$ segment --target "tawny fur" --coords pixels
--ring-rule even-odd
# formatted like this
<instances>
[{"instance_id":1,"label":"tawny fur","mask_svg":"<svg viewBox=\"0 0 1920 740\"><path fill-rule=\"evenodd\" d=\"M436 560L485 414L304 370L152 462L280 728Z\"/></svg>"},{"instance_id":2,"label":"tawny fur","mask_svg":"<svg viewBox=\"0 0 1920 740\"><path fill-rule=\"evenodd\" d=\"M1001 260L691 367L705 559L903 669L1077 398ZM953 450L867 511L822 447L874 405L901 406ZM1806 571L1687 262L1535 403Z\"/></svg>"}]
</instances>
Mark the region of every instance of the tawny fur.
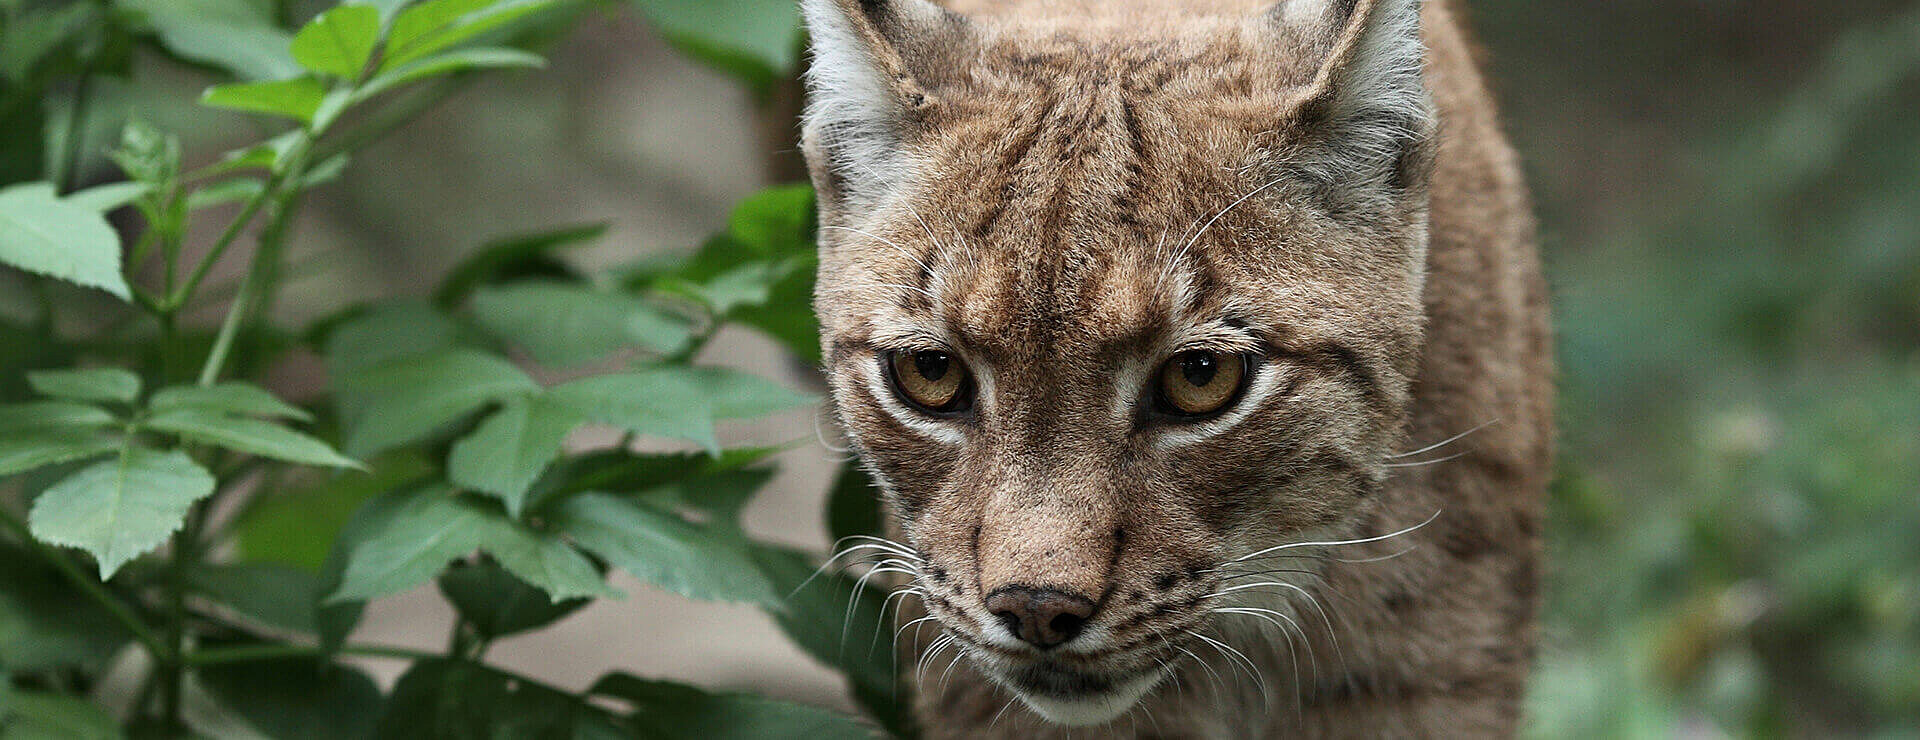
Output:
<instances>
[{"instance_id":1,"label":"tawny fur","mask_svg":"<svg viewBox=\"0 0 1920 740\"><path fill-rule=\"evenodd\" d=\"M816 55L805 147L822 206L819 312L834 411L882 484L910 588L900 662L928 737L1478 737L1513 735L1534 650L1542 501L1552 461L1551 362L1546 303L1523 181L1449 0L1126 1L951 0L944 11L916 0L805 0ZM1171 353L1189 346L1256 349L1263 361L1246 409L1194 428L1143 422L1129 403ZM1087 729L1044 720L1002 685L1034 659L1112 676L1165 675L1119 718ZM1046 656L1006 644L982 600L1008 584L1055 588L1099 601L1083 641ZM980 401L964 419L919 418L889 394L877 365L886 350L950 350L979 377ZM1374 537L1431 521L1377 543L1287 550L1236 565L1235 557L1289 543ZM1418 45L1394 47L1393 9L1418 14ZM1286 583L1210 597L1237 583ZM1471 431L1424 455L1402 454Z\"/></svg>"}]
</instances>

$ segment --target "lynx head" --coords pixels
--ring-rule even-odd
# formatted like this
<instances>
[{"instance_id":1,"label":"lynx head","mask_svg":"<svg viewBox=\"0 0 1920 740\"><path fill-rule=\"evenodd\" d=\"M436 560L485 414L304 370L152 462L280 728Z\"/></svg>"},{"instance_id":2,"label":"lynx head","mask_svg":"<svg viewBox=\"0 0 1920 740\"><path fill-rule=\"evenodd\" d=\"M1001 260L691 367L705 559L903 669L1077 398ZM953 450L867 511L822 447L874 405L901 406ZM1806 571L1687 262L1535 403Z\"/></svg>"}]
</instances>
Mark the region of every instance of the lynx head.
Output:
<instances>
[{"instance_id":1,"label":"lynx head","mask_svg":"<svg viewBox=\"0 0 1920 740\"><path fill-rule=\"evenodd\" d=\"M1434 129L1423 79L1418 0L1289 0L1271 8L1177 14L1129 4L1062 3L1093 15L1007 19L961 15L923 0L804 0L814 50L804 142L821 206L821 260L816 298L833 407L884 492L927 608L976 668L1055 722L1088 725L1117 717L1159 682L1185 638L1211 623L1234 558L1276 543L1342 529L1384 477L1387 452L1400 433L1422 342L1427 176Z\"/></svg>"}]
</instances>

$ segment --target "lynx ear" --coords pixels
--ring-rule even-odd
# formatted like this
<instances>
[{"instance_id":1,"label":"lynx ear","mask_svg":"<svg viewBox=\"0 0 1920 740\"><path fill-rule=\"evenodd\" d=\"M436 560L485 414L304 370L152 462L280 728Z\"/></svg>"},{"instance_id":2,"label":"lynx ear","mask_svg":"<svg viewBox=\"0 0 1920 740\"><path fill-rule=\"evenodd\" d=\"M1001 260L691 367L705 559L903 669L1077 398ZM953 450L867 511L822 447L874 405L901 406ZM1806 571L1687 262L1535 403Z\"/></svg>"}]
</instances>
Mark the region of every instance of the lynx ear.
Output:
<instances>
[{"instance_id":1,"label":"lynx ear","mask_svg":"<svg viewBox=\"0 0 1920 740\"><path fill-rule=\"evenodd\" d=\"M808 73L809 99L804 122L803 145L821 202L836 212L868 202L898 185L905 172L904 150L933 102L931 89L937 86L970 33L966 19L923 0L802 0L801 4L812 45L812 62Z\"/></svg>"},{"instance_id":2,"label":"lynx ear","mask_svg":"<svg viewBox=\"0 0 1920 740\"><path fill-rule=\"evenodd\" d=\"M1291 110L1321 144L1327 178L1379 178L1400 189L1423 177L1436 124L1423 75L1425 51L1421 36L1421 0L1286 0L1270 11L1268 22L1281 25L1286 36L1303 41L1323 55L1310 84L1298 95Z\"/></svg>"}]
</instances>

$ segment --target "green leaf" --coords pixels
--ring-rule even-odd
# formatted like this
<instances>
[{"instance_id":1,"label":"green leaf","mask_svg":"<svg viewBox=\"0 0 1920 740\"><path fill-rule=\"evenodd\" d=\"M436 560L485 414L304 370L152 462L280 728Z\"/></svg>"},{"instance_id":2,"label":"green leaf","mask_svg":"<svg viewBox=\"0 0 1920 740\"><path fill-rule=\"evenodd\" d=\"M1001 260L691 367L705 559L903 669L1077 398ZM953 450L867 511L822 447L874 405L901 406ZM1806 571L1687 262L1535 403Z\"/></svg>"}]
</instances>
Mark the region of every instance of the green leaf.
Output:
<instances>
[{"instance_id":1,"label":"green leaf","mask_svg":"<svg viewBox=\"0 0 1920 740\"><path fill-rule=\"evenodd\" d=\"M0 262L31 272L106 291L124 300L130 300L131 294L122 274L120 240L99 211L55 197L53 185L45 183L25 183L0 189Z\"/></svg>"},{"instance_id":2,"label":"green leaf","mask_svg":"<svg viewBox=\"0 0 1920 740\"><path fill-rule=\"evenodd\" d=\"M350 455L363 458L391 447L416 440L490 403L540 391L539 385L512 364L493 356L470 350L452 349L414 356L396 358L341 379L338 388L350 399L347 450Z\"/></svg>"},{"instance_id":3,"label":"green leaf","mask_svg":"<svg viewBox=\"0 0 1920 740\"><path fill-rule=\"evenodd\" d=\"M600 450L565 458L550 467L534 486L528 497L530 508L540 508L573 494L589 491L616 493L645 493L650 500L658 500L669 506L683 505L685 500L672 498L666 494L675 489L671 484L696 478L704 478L724 473L758 462L779 451L773 447L727 449L717 456L682 453L663 453L643 454L621 449Z\"/></svg>"},{"instance_id":4,"label":"green leaf","mask_svg":"<svg viewBox=\"0 0 1920 740\"><path fill-rule=\"evenodd\" d=\"M47 137L38 133L47 130L46 102L41 96L26 94L7 82L0 82L0 99L17 101L8 106L0 106L0 131L36 132L17 136L9 140L8 146L0 148L0 187L26 182L37 181L47 176ZM77 4L68 7L79 8L85 7Z\"/></svg>"},{"instance_id":5,"label":"green leaf","mask_svg":"<svg viewBox=\"0 0 1920 740\"><path fill-rule=\"evenodd\" d=\"M6 26L0 30L0 76L15 83L26 84L33 77L37 64L63 47L79 41L79 32L83 31L97 8L89 4L75 3L43 8L21 13L9 13Z\"/></svg>"},{"instance_id":6,"label":"green leaf","mask_svg":"<svg viewBox=\"0 0 1920 740\"><path fill-rule=\"evenodd\" d=\"M486 420L472 433L455 444L449 458L449 477L454 483L469 489L494 495L503 501L510 516L520 517L529 487L559 453L566 435L584 420L577 412L538 397L528 399L512 399Z\"/></svg>"},{"instance_id":7,"label":"green leaf","mask_svg":"<svg viewBox=\"0 0 1920 740\"><path fill-rule=\"evenodd\" d=\"M275 26L274 3L256 0L116 0L115 5L137 14L153 27L165 47L184 58L225 68L245 80L270 80L291 77L301 73L301 68L290 56L291 35Z\"/></svg>"},{"instance_id":8,"label":"green leaf","mask_svg":"<svg viewBox=\"0 0 1920 740\"><path fill-rule=\"evenodd\" d=\"M75 667L87 672L100 669L132 636L120 622L31 550L16 543L0 543L0 665L11 671L30 672L62 667ZM4 702L0 700L0 717L4 717Z\"/></svg>"},{"instance_id":9,"label":"green leaf","mask_svg":"<svg viewBox=\"0 0 1920 740\"><path fill-rule=\"evenodd\" d=\"M273 115L292 119L305 124L312 124L326 92L317 81L307 76L283 80L216 85L207 89L199 102L210 107Z\"/></svg>"},{"instance_id":10,"label":"green leaf","mask_svg":"<svg viewBox=\"0 0 1920 740\"><path fill-rule=\"evenodd\" d=\"M713 424L716 420L754 417L808 403L811 399L752 375L721 368L692 368L681 366L657 366L631 372L589 378L558 386L548 392L557 401L570 405L590 419L644 434L691 440L718 454Z\"/></svg>"},{"instance_id":11,"label":"green leaf","mask_svg":"<svg viewBox=\"0 0 1920 740\"><path fill-rule=\"evenodd\" d=\"M796 64L799 45L799 18L797 4L783 0L645 0L635 4L677 47L694 58L734 75L754 88L762 90L789 73Z\"/></svg>"},{"instance_id":12,"label":"green leaf","mask_svg":"<svg viewBox=\"0 0 1920 740\"><path fill-rule=\"evenodd\" d=\"M117 368L95 368L89 369L36 371L28 373L29 383L34 390L46 396L82 401L132 403L137 397L141 387L140 377L129 371Z\"/></svg>"},{"instance_id":13,"label":"green leaf","mask_svg":"<svg viewBox=\"0 0 1920 740\"><path fill-rule=\"evenodd\" d=\"M410 302L399 302L380 305L341 323L326 336L325 342L329 373L335 380L349 377L354 373L392 359L453 348L461 344L461 328L444 315L423 304Z\"/></svg>"},{"instance_id":14,"label":"green leaf","mask_svg":"<svg viewBox=\"0 0 1920 740\"><path fill-rule=\"evenodd\" d=\"M340 537L356 509L372 497L421 480L435 472L434 466L414 454L395 454L371 461L371 474L348 473L331 475L315 485L263 492L268 497L251 507L234 526L234 540L240 555L249 560L274 562L312 571L322 569L335 542Z\"/></svg>"},{"instance_id":15,"label":"green leaf","mask_svg":"<svg viewBox=\"0 0 1920 740\"><path fill-rule=\"evenodd\" d=\"M442 308L453 309L481 286L533 277L561 280L579 280L579 274L552 254L557 250L580 247L602 236L608 228L607 223L593 223L509 237L488 243L453 268L434 292L433 302Z\"/></svg>"},{"instance_id":16,"label":"green leaf","mask_svg":"<svg viewBox=\"0 0 1920 740\"><path fill-rule=\"evenodd\" d=\"M366 529L352 543L341 585L326 600L331 603L378 598L403 591L430 580L451 561L467 556L480 546L482 528L487 526L485 511L459 503L450 489L436 485L417 491L390 494L370 502L364 509Z\"/></svg>"},{"instance_id":17,"label":"green leaf","mask_svg":"<svg viewBox=\"0 0 1920 740\"><path fill-rule=\"evenodd\" d=\"M75 192L63 198L67 203L99 212L106 213L139 199L153 188L150 184L142 182L124 182L98 186Z\"/></svg>"},{"instance_id":18,"label":"green leaf","mask_svg":"<svg viewBox=\"0 0 1920 740\"><path fill-rule=\"evenodd\" d=\"M600 678L588 691L589 695L619 699L629 704L634 712L631 720L640 736L665 740L711 740L715 738L785 738L819 740L860 738L866 740L876 737L876 730L855 719L820 709L747 694L715 694L678 683L648 680L617 672Z\"/></svg>"},{"instance_id":19,"label":"green leaf","mask_svg":"<svg viewBox=\"0 0 1920 740\"><path fill-rule=\"evenodd\" d=\"M163 131L142 119L133 118L123 126L118 147L109 153L110 157L132 181L153 186L165 185L174 179L179 170L181 153L178 137Z\"/></svg>"},{"instance_id":20,"label":"green leaf","mask_svg":"<svg viewBox=\"0 0 1920 740\"><path fill-rule=\"evenodd\" d=\"M119 448L122 443L119 439L71 429L0 433L0 476L7 476L61 463L78 461L106 454Z\"/></svg>"},{"instance_id":21,"label":"green leaf","mask_svg":"<svg viewBox=\"0 0 1920 740\"><path fill-rule=\"evenodd\" d=\"M148 407L151 412L158 413L179 409L188 409L273 418L287 418L302 421L311 421L312 415L305 410L282 401L260 387L243 382L233 381L206 386L188 385L170 387L157 391L149 402Z\"/></svg>"},{"instance_id":22,"label":"green leaf","mask_svg":"<svg viewBox=\"0 0 1920 740\"><path fill-rule=\"evenodd\" d=\"M301 657L227 663L195 669L200 685L265 736L281 740L353 738L370 737L383 704L382 694L373 679L360 669L313 657Z\"/></svg>"},{"instance_id":23,"label":"green leaf","mask_svg":"<svg viewBox=\"0 0 1920 740\"><path fill-rule=\"evenodd\" d=\"M410 62L467 40L550 6L551 0L429 0L399 13L395 18L388 39L387 49L380 67L382 73L395 70Z\"/></svg>"},{"instance_id":24,"label":"green leaf","mask_svg":"<svg viewBox=\"0 0 1920 740\"><path fill-rule=\"evenodd\" d=\"M218 565L201 563L190 570L187 580L195 591L263 625L291 632L311 634L318 630L315 621L320 585L316 573L273 563L245 563Z\"/></svg>"},{"instance_id":25,"label":"green leaf","mask_svg":"<svg viewBox=\"0 0 1920 740\"><path fill-rule=\"evenodd\" d=\"M107 426L116 422L115 416L93 405L63 401L37 401L25 403L0 406L0 434L13 434L32 430L84 428L95 428Z\"/></svg>"},{"instance_id":26,"label":"green leaf","mask_svg":"<svg viewBox=\"0 0 1920 740\"><path fill-rule=\"evenodd\" d=\"M392 89L420 80L468 70L515 68L544 68L547 61L539 55L516 49L500 47L476 47L453 50L419 59L377 75L359 88L355 93L356 99L362 100L371 98Z\"/></svg>"},{"instance_id":27,"label":"green leaf","mask_svg":"<svg viewBox=\"0 0 1920 740\"><path fill-rule=\"evenodd\" d=\"M761 570L778 593L788 594L784 610L772 612L773 618L795 643L816 659L839 670L847 679L855 697L889 728L902 735L910 723L906 700L895 677L889 621L884 618L885 600L883 590L870 584L862 590L854 579L837 572L816 573L816 568L804 554L788 548L755 545L753 554Z\"/></svg>"},{"instance_id":28,"label":"green leaf","mask_svg":"<svg viewBox=\"0 0 1920 740\"><path fill-rule=\"evenodd\" d=\"M125 563L157 547L180 526L191 505L213 492L216 480L183 452L161 452L130 446L117 458L88 467L48 489L35 502L29 515L33 535L45 542L84 549L97 559L102 580L107 579Z\"/></svg>"},{"instance_id":29,"label":"green leaf","mask_svg":"<svg viewBox=\"0 0 1920 740\"><path fill-rule=\"evenodd\" d=\"M856 460L843 463L828 495L827 512L828 529L835 542L854 536L879 536L882 530L882 520L880 508L880 491L870 476Z\"/></svg>"},{"instance_id":30,"label":"green leaf","mask_svg":"<svg viewBox=\"0 0 1920 740\"><path fill-rule=\"evenodd\" d=\"M548 738L631 737L607 711L541 685L515 680L477 664L447 660L425 660L414 663L397 681L379 721L375 736L381 738Z\"/></svg>"},{"instance_id":31,"label":"green leaf","mask_svg":"<svg viewBox=\"0 0 1920 740\"><path fill-rule=\"evenodd\" d=\"M815 251L816 216L817 212L814 193L810 185L798 184L765 188L746 197L736 204L729 218L729 234L764 255L778 257L809 255Z\"/></svg>"},{"instance_id":32,"label":"green leaf","mask_svg":"<svg viewBox=\"0 0 1920 740\"><path fill-rule=\"evenodd\" d=\"M189 193L186 199L186 205L189 210L197 210L230 203L242 202L258 195L265 187L264 181L251 177L235 177L202 187Z\"/></svg>"},{"instance_id":33,"label":"green leaf","mask_svg":"<svg viewBox=\"0 0 1920 740\"><path fill-rule=\"evenodd\" d=\"M291 43L291 52L295 60L311 71L330 75L350 82L357 81L366 67L379 37L381 22L379 10L367 5L348 4L334 7L313 18L296 34Z\"/></svg>"},{"instance_id":34,"label":"green leaf","mask_svg":"<svg viewBox=\"0 0 1920 740\"><path fill-rule=\"evenodd\" d=\"M586 287L545 281L529 281L478 290L472 298L472 309L478 322L491 332L527 350L540 363L564 368L601 360L617 352L638 346L660 354L671 354L686 344L692 329L688 322L631 296L592 290Z\"/></svg>"},{"instance_id":35,"label":"green leaf","mask_svg":"<svg viewBox=\"0 0 1920 740\"><path fill-rule=\"evenodd\" d=\"M554 601L542 590L514 576L489 559L478 564L458 564L443 573L438 580L440 591L466 620L485 638L492 639L540 628L564 618L590 603L589 599L579 598Z\"/></svg>"},{"instance_id":36,"label":"green leaf","mask_svg":"<svg viewBox=\"0 0 1920 740\"><path fill-rule=\"evenodd\" d=\"M339 589L327 599L331 602L371 599L402 591L431 579L448 563L481 548L496 558L509 572L546 591L555 599L614 594L586 559L561 541L528 530L498 513L455 496L439 485L421 490L391 495L371 502L367 528L353 546Z\"/></svg>"},{"instance_id":37,"label":"green leaf","mask_svg":"<svg viewBox=\"0 0 1920 740\"><path fill-rule=\"evenodd\" d=\"M177 434L186 439L210 444L245 453L299 464L345 468L361 468L360 463L341 455L325 442L291 430L269 421L233 416L198 408L178 408L153 414L143 424L144 428Z\"/></svg>"},{"instance_id":38,"label":"green leaf","mask_svg":"<svg viewBox=\"0 0 1920 740\"><path fill-rule=\"evenodd\" d=\"M109 740L123 737L121 730L112 717L99 707L82 699L58 694L13 690L8 682L0 681L0 735L8 738L78 740Z\"/></svg>"},{"instance_id":39,"label":"green leaf","mask_svg":"<svg viewBox=\"0 0 1920 740\"><path fill-rule=\"evenodd\" d=\"M671 512L611 494L589 492L574 496L559 505L552 515L554 527L580 545L619 569L660 587L695 599L748 602L776 608L780 599L753 561L744 537L727 527L696 525Z\"/></svg>"}]
</instances>

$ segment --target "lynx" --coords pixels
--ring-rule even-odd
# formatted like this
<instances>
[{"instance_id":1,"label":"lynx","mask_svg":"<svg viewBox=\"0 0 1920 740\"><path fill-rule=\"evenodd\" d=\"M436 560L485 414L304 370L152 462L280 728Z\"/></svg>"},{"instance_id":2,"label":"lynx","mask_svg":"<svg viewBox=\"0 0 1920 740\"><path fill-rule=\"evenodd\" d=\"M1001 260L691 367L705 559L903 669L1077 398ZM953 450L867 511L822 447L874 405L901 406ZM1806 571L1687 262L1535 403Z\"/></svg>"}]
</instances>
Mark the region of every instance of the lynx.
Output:
<instances>
[{"instance_id":1,"label":"lynx","mask_svg":"<svg viewBox=\"0 0 1920 740\"><path fill-rule=\"evenodd\" d=\"M803 0L813 50L802 144L821 205L817 304L832 410L882 489L891 535L851 546L901 576L900 661L928 736L1465 737L1513 734L1534 649L1542 498L1552 465L1550 333L1525 186L1450 0L949 0Z\"/></svg>"}]
</instances>

